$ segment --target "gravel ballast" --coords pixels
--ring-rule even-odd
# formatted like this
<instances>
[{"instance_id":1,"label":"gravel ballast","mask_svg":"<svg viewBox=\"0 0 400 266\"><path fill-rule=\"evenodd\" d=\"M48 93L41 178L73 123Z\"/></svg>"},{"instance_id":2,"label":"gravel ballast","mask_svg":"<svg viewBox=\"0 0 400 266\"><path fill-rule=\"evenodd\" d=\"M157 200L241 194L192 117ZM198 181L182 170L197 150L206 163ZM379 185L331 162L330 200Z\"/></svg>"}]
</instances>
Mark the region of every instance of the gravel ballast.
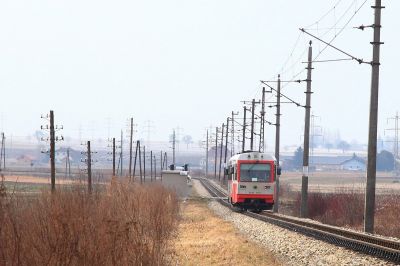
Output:
<instances>
[{"instance_id":1,"label":"gravel ballast","mask_svg":"<svg viewBox=\"0 0 400 266\"><path fill-rule=\"evenodd\" d=\"M210 201L208 205L215 213L225 220L232 222L239 231L250 239L262 245L269 251L273 252L275 257L285 265L395 265L370 256L355 252L290 231L279 227L235 212L215 201ZM201 184L198 180L194 180L193 185L199 195L205 197L210 196L207 190Z\"/></svg>"}]
</instances>

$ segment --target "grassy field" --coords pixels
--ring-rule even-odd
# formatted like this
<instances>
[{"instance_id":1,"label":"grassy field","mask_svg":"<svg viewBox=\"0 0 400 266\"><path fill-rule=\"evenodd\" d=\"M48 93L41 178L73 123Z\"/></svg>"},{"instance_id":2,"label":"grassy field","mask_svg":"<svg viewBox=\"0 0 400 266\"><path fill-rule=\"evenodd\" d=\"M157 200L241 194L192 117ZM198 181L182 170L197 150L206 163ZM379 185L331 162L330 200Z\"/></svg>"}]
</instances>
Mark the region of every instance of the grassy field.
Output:
<instances>
[{"instance_id":1,"label":"grassy field","mask_svg":"<svg viewBox=\"0 0 400 266\"><path fill-rule=\"evenodd\" d=\"M223 220L215 215L207 206L206 202L199 200L190 200L183 204L181 209L182 217L178 229L178 236L175 243L175 248L176 252L174 260L177 265L280 265L270 254L270 253L256 244L247 240L245 236L239 234L232 224Z\"/></svg>"}]
</instances>

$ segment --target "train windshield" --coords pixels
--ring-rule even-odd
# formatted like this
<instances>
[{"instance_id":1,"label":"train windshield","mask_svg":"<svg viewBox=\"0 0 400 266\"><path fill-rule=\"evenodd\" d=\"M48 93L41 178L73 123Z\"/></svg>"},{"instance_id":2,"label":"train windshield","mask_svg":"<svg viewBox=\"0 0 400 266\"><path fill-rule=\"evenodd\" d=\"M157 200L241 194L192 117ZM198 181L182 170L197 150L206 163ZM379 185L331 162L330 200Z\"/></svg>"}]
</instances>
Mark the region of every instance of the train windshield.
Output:
<instances>
[{"instance_id":1,"label":"train windshield","mask_svg":"<svg viewBox=\"0 0 400 266\"><path fill-rule=\"evenodd\" d=\"M243 182L266 182L270 180L271 169L271 165L263 163L264 164L249 164L243 163L241 164L240 165L240 181Z\"/></svg>"}]
</instances>

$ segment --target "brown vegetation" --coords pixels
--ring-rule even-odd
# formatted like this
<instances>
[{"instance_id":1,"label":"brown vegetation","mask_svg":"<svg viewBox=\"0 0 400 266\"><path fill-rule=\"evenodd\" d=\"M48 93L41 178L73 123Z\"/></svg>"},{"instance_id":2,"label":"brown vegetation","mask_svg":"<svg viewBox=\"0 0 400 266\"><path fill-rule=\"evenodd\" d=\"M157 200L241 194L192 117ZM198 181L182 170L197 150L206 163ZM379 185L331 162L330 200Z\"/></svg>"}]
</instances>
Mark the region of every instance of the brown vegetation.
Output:
<instances>
[{"instance_id":1,"label":"brown vegetation","mask_svg":"<svg viewBox=\"0 0 400 266\"><path fill-rule=\"evenodd\" d=\"M231 224L219 218L208 208L204 202L192 200L186 203L182 208L182 219L179 227L177 240L175 244L176 250L176 254L174 261L178 265L280 265L267 251L238 233L237 229Z\"/></svg>"},{"instance_id":2,"label":"brown vegetation","mask_svg":"<svg viewBox=\"0 0 400 266\"><path fill-rule=\"evenodd\" d=\"M95 191L90 195L84 187L78 185L68 189L58 190L53 194L48 191L44 191L36 197L23 197L13 194L0 193L0 265L161 265L166 264L171 251L169 244L177 225L178 203L175 195L158 185L143 186L114 182L104 192Z\"/></svg>"},{"instance_id":3,"label":"brown vegetation","mask_svg":"<svg viewBox=\"0 0 400 266\"><path fill-rule=\"evenodd\" d=\"M360 193L360 188L340 188L335 193L315 192L308 193L308 210L309 218L328 224L362 230L363 226L364 204L364 193ZM400 196L398 192L394 191L388 191L385 193L376 195L375 230L376 234L400 238L400 228L397 223L400 219ZM299 216L301 197L300 192L291 190L289 184L283 184L281 191L282 208L280 212L288 215Z\"/></svg>"}]
</instances>

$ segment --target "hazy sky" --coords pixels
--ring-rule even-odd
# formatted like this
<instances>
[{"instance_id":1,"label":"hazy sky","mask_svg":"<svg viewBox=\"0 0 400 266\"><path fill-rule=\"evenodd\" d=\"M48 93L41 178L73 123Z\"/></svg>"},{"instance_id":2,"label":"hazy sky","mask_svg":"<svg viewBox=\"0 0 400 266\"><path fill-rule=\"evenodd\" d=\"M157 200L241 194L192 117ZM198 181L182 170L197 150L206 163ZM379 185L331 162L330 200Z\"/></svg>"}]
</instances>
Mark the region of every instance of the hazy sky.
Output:
<instances>
[{"instance_id":1,"label":"hazy sky","mask_svg":"<svg viewBox=\"0 0 400 266\"><path fill-rule=\"evenodd\" d=\"M156 0L136 1L70 0L66 1L44 0L29 1L3 0L0 4L0 56L1 126L8 134L25 135L37 130L42 122L39 116L54 108L57 123L65 125L64 135L78 138L78 128L82 128L84 137L107 137L109 120L112 134L116 136L128 117L133 116L141 135L145 120L154 120L155 130L153 139L167 140L172 128L178 125L196 139L202 138L206 127L223 123L232 110L242 110L241 101L261 96L259 79L275 78L280 71L285 81L306 66L300 62L306 60L305 49L310 38L299 32L298 27L306 27L318 20L338 2L337 7L320 21L311 26L312 32L328 40L338 33L341 29L326 30L336 24L341 28L364 1L360 0L249 1L229 0ZM343 139L365 142L367 138L371 67L350 61L315 64L313 74L312 111L320 117L319 125L333 132L340 130ZM380 123L379 132L383 135L384 129L390 127L386 122L386 118L394 115L399 106L400 95L398 85L400 54L399 49L400 1L386 0L382 18L382 40L386 43L382 47L382 57L379 119ZM372 54L372 30L359 31L351 27L373 24L373 0L369 0L332 44L370 62ZM305 110L285 104L282 108L282 144L300 143ZM283 89L284 93L303 103L305 84L291 84ZM335 59L346 57L327 48L318 59ZM267 145L273 144L273 128L268 128ZM314 40L314 55L325 46ZM269 120L273 120L274 110L268 109ZM305 72L299 77L305 79ZM292 50L298 38L297 46Z\"/></svg>"}]
</instances>

